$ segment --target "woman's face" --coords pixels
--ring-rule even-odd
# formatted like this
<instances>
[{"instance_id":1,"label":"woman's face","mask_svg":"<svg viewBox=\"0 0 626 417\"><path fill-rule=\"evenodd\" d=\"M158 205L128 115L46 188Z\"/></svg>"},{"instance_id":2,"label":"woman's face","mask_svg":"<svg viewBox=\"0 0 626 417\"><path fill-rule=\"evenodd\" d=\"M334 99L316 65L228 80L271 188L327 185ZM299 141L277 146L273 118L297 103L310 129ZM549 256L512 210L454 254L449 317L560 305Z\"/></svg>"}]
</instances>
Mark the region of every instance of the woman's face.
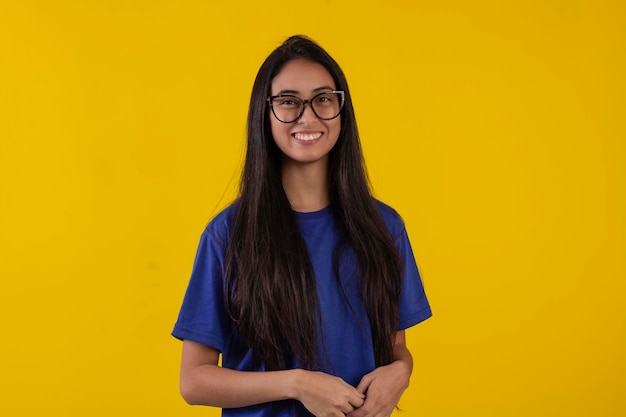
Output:
<instances>
[{"instance_id":1,"label":"woman's face","mask_svg":"<svg viewBox=\"0 0 626 417\"><path fill-rule=\"evenodd\" d=\"M270 112L271 131L275 142L283 154L283 163L309 164L322 162L326 163L330 151L338 140L341 125L340 116L330 120L323 120L317 117L308 103L301 117L292 123L284 123L278 120L274 113ZM287 63L273 80L271 87L271 95L290 94L306 101L322 92L335 90L336 86L331 75L322 65L312 61L301 59L295 59ZM275 100L273 105L277 105Z\"/></svg>"}]
</instances>

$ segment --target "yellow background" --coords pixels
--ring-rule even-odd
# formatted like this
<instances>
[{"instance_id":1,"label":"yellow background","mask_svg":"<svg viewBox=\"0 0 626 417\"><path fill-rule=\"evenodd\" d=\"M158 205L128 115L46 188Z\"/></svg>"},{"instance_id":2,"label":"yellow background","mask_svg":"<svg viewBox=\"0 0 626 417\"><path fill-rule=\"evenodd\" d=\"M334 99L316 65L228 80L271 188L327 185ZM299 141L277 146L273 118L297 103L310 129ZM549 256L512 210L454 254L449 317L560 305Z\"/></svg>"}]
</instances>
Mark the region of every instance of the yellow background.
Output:
<instances>
[{"instance_id":1,"label":"yellow background","mask_svg":"<svg viewBox=\"0 0 626 417\"><path fill-rule=\"evenodd\" d=\"M253 79L264 57L288 35L304 32L319 42L341 63L350 83L375 195L394 206L405 218L435 317L409 331L409 344L416 360L412 384L400 403L407 416L614 416L626 414L626 190L626 3L619 1L297 1L163 1L152 0L0 1L0 306L2 341L0 345L0 415L132 416L141 415L217 415L218 410L186 406L177 392L180 343L169 336L184 293L200 233L210 218L233 197L242 158L246 111Z\"/></svg>"}]
</instances>

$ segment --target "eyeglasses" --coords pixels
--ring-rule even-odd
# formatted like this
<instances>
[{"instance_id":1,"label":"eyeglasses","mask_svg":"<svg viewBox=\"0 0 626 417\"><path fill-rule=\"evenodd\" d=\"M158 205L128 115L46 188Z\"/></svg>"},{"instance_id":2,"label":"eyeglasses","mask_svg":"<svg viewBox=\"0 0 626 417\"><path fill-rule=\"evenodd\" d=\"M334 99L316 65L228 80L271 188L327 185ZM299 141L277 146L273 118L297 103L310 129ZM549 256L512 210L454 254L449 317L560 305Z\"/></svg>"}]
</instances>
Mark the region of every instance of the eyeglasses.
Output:
<instances>
[{"instance_id":1,"label":"eyeglasses","mask_svg":"<svg viewBox=\"0 0 626 417\"><path fill-rule=\"evenodd\" d=\"M319 119L326 120L330 120L336 118L340 113L345 103L344 91L327 91L316 95L310 99L305 100L293 95L284 94L268 97L268 101L274 115L280 122L287 123L292 123L296 121L303 115L306 103L309 104L313 112Z\"/></svg>"}]
</instances>

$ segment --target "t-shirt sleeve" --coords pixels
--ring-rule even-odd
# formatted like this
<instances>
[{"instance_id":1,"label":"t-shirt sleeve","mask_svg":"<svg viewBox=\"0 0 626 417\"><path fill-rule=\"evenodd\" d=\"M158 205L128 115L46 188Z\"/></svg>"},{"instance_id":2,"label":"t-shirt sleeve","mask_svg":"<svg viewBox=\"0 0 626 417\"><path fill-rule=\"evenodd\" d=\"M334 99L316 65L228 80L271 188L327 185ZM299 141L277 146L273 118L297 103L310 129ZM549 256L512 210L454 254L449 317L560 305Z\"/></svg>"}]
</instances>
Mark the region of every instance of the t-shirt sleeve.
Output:
<instances>
[{"instance_id":1,"label":"t-shirt sleeve","mask_svg":"<svg viewBox=\"0 0 626 417\"><path fill-rule=\"evenodd\" d=\"M399 330L403 330L413 326L429 318L432 314L430 306L426 295L406 230L403 228L402 233L396 238L396 242L403 264L404 275L399 307Z\"/></svg>"},{"instance_id":2,"label":"t-shirt sleeve","mask_svg":"<svg viewBox=\"0 0 626 417\"><path fill-rule=\"evenodd\" d=\"M200 240L191 276L176 323L173 330L172 335L181 340L189 340L210 346L222 352L228 340L232 327L232 322L225 310L222 289L223 283L224 259L222 247L219 240L211 233L210 229L206 229Z\"/></svg>"}]
</instances>

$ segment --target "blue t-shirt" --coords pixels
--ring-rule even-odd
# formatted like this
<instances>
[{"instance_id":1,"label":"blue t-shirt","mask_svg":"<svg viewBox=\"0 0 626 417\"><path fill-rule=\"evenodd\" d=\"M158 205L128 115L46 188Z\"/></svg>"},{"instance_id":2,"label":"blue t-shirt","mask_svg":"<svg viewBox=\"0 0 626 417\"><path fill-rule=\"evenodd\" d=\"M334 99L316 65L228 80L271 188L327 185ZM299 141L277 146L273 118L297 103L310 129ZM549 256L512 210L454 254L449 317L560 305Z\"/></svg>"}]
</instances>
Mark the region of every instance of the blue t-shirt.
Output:
<instances>
[{"instance_id":1,"label":"blue t-shirt","mask_svg":"<svg viewBox=\"0 0 626 417\"><path fill-rule=\"evenodd\" d=\"M339 275L345 294L341 291L333 270L333 252L339 241L332 210L330 206L319 211L306 213L295 212L296 218L313 266L319 295L323 336L318 341L319 358L328 358L330 362L323 371L341 378L355 387L364 375L375 369L375 361L370 326L359 288L358 264L354 253L349 250L342 250L339 266ZM172 333L174 337L182 340L186 339L212 347L222 352L222 366L241 371L264 371L263 367L254 366L251 353L238 333L236 327L225 310L222 290L224 271L224 249L227 243L235 206L231 205L215 217L208 225L201 237L191 277L176 324ZM391 207L379 202L382 216L398 248L403 264L404 274L399 309L399 331L415 325L431 316L431 312L402 219ZM223 410L223 416L253 417L277 416L277 408L268 403L249 407ZM280 415L295 416L295 408L300 408L300 415L309 415L298 401L283 402ZM325 351L321 344L323 339Z\"/></svg>"}]
</instances>

